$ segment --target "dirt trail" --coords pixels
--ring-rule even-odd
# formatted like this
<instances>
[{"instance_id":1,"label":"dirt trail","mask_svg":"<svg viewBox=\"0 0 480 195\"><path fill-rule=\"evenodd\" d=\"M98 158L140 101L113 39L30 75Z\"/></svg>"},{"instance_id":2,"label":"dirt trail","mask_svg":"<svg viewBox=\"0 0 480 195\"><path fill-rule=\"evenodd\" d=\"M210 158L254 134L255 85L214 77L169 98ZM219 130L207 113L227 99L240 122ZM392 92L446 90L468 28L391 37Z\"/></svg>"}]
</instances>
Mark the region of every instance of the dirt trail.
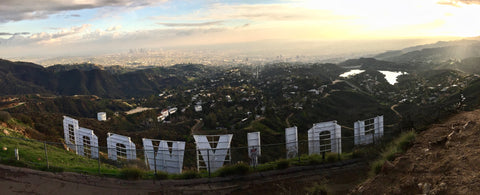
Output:
<instances>
[{"instance_id":1,"label":"dirt trail","mask_svg":"<svg viewBox=\"0 0 480 195\"><path fill-rule=\"evenodd\" d=\"M398 104L394 104L396 105L393 105L389 108L400 118L398 119L402 119L404 117L396 110L394 109L400 105Z\"/></svg>"},{"instance_id":2,"label":"dirt trail","mask_svg":"<svg viewBox=\"0 0 480 195\"><path fill-rule=\"evenodd\" d=\"M203 126L203 121L199 120L200 119L195 119L196 123L195 125L191 127L191 135L194 135L199 133L199 131Z\"/></svg>"},{"instance_id":3,"label":"dirt trail","mask_svg":"<svg viewBox=\"0 0 480 195\"><path fill-rule=\"evenodd\" d=\"M399 156L392 162L388 162L383 165L381 173L375 177L358 186L353 193L356 194L477 194L480 190L480 142L478 141L480 134L480 110L461 113L452 117L442 124L437 124L425 131L420 133L412 147L403 155Z\"/></svg>"},{"instance_id":4,"label":"dirt trail","mask_svg":"<svg viewBox=\"0 0 480 195\"><path fill-rule=\"evenodd\" d=\"M289 119L295 114L293 113L292 113L288 115L285 120L287 127L290 127L290 124Z\"/></svg>"},{"instance_id":5,"label":"dirt trail","mask_svg":"<svg viewBox=\"0 0 480 195\"><path fill-rule=\"evenodd\" d=\"M323 165L300 167L292 167L288 169L249 174L245 176L239 176L212 178L206 178L186 180L170 180L154 181L150 180L132 181L73 173L55 173L45 172L23 168L0 165L0 187L2 194L106 194L258 194L262 193L267 194L305 194L306 187L310 187L313 183L318 182L326 181L332 193L337 194L345 194L361 180L365 175L364 171L368 164L358 160L347 160L347 161Z\"/></svg>"}]
</instances>

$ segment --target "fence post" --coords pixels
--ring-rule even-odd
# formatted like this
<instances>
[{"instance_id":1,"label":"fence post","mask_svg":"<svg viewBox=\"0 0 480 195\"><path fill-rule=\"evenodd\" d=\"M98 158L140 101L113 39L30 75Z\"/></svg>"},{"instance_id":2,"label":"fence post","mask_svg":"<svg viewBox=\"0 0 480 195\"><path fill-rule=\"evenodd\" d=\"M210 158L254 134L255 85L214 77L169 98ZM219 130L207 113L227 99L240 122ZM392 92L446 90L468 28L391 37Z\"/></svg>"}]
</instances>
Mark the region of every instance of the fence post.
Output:
<instances>
[{"instance_id":1,"label":"fence post","mask_svg":"<svg viewBox=\"0 0 480 195\"><path fill-rule=\"evenodd\" d=\"M100 165L101 167L100 156L100 147L98 147L97 151L98 155L97 153L98 157L98 174L101 175L101 169Z\"/></svg>"},{"instance_id":2,"label":"fence post","mask_svg":"<svg viewBox=\"0 0 480 195\"><path fill-rule=\"evenodd\" d=\"M19 147L15 148L14 153L15 151L15 157L18 162L19 158L19 153L18 148Z\"/></svg>"},{"instance_id":3,"label":"fence post","mask_svg":"<svg viewBox=\"0 0 480 195\"><path fill-rule=\"evenodd\" d=\"M211 150L207 149L207 163L208 161L207 165L208 163L207 169L208 167L208 176L211 177L210 162L210 153L209 155L210 152L209 151Z\"/></svg>"},{"instance_id":4,"label":"fence post","mask_svg":"<svg viewBox=\"0 0 480 195\"><path fill-rule=\"evenodd\" d=\"M157 153L154 148L154 160L153 158L154 162L154 175L155 179L157 176L157 172L156 159Z\"/></svg>"},{"instance_id":5,"label":"fence post","mask_svg":"<svg viewBox=\"0 0 480 195\"><path fill-rule=\"evenodd\" d=\"M301 161L300 154L300 145L302 144L298 145L298 140L297 142L297 155L299 164L299 166Z\"/></svg>"},{"instance_id":6,"label":"fence post","mask_svg":"<svg viewBox=\"0 0 480 195\"><path fill-rule=\"evenodd\" d=\"M372 140L374 146L375 144L375 131L372 135Z\"/></svg>"},{"instance_id":7,"label":"fence post","mask_svg":"<svg viewBox=\"0 0 480 195\"><path fill-rule=\"evenodd\" d=\"M336 145L337 143L337 148L338 160L341 160L341 154L340 149L341 145L340 141L341 143L341 138L337 138L337 142Z\"/></svg>"},{"instance_id":8,"label":"fence post","mask_svg":"<svg viewBox=\"0 0 480 195\"><path fill-rule=\"evenodd\" d=\"M46 141L44 141L45 156L46 159L47 169L49 169L49 163L48 159L47 148Z\"/></svg>"}]
</instances>

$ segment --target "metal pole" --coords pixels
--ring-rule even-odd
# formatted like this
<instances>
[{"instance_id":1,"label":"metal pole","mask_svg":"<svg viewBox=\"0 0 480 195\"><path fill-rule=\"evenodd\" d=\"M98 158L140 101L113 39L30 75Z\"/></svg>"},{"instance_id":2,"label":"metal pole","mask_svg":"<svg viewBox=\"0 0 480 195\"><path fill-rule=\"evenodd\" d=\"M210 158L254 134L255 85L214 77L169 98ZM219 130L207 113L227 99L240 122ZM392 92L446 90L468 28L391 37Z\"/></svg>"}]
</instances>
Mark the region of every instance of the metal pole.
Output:
<instances>
[{"instance_id":1,"label":"metal pole","mask_svg":"<svg viewBox=\"0 0 480 195\"><path fill-rule=\"evenodd\" d=\"M207 158L208 164L207 162L208 168L208 172L209 178L211 176L210 165L210 158L209 149L207 149Z\"/></svg>"},{"instance_id":2,"label":"metal pole","mask_svg":"<svg viewBox=\"0 0 480 195\"><path fill-rule=\"evenodd\" d=\"M340 149L341 145L340 140L341 142L341 138L337 138L337 146L338 160L342 159L341 158L341 154Z\"/></svg>"},{"instance_id":3,"label":"metal pole","mask_svg":"<svg viewBox=\"0 0 480 195\"><path fill-rule=\"evenodd\" d=\"M155 148L153 148L153 152L154 156L153 155L154 159L153 157L154 163L154 175L153 182L155 185L155 181L157 177L157 173L156 158L158 150L158 149L157 147L157 151L156 153Z\"/></svg>"},{"instance_id":4,"label":"metal pole","mask_svg":"<svg viewBox=\"0 0 480 195\"><path fill-rule=\"evenodd\" d=\"M45 156L46 159L47 169L49 169L49 164L47 152L47 148L46 141L44 141Z\"/></svg>"},{"instance_id":5,"label":"metal pole","mask_svg":"<svg viewBox=\"0 0 480 195\"><path fill-rule=\"evenodd\" d=\"M298 159L299 164L301 162L300 153L298 142L297 140L297 144L298 148L297 146L297 153L296 151Z\"/></svg>"},{"instance_id":6,"label":"metal pole","mask_svg":"<svg viewBox=\"0 0 480 195\"><path fill-rule=\"evenodd\" d=\"M157 153L154 149L154 160L153 158L154 162L154 173L156 179L157 176L157 172L156 159Z\"/></svg>"},{"instance_id":7,"label":"metal pole","mask_svg":"<svg viewBox=\"0 0 480 195\"><path fill-rule=\"evenodd\" d=\"M15 157L18 162L19 159L19 153L18 148L15 148L14 153L15 151Z\"/></svg>"},{"instance_id":8,"label":"metal pole","mask_svg":"<svg viewBox=\"0 0 480 195\"><path fill-rule=\"evenodd\" d=\"M98 164L98 172L99 176L101 173L101 169L100 164L101 166L100 157L100 148L99 146L97 150Z\"/></svg>"}]
</instances>

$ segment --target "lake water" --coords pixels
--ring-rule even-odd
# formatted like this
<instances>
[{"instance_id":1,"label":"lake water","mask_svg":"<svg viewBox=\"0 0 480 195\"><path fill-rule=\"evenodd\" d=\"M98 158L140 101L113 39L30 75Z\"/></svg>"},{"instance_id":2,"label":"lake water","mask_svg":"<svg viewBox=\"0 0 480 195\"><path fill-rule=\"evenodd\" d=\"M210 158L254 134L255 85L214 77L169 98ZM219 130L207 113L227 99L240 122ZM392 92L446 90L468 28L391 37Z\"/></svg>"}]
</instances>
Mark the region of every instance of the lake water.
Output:
<instances>
[{"instance_id":1,"label":"lake water","mask_svg":"<svg viewBox=\"0 0 480 195\"><path fill-rule=\"evenodd\" d=\"M342 75L338 75L341 77L345 77L345 78L359 74L365 71L366 70L355 69L353 69L349 71L341 74Z\"/></svg>"},{"instance_id":2,"label":"lake water","mask_svg":"<svg viewBox=\"0 0 480 195\"><path fill-rule=\"evenodd\" d=\"M395 71L378 71L386 76L385 77L385 78L389 84L394 85L396 82L397 84L397 77L401 75L408 74L407 72ZM364 72L366 70L355 69L353 69L349 71L341 74L340 77L344 77L345 78L359 74Z\"/></svg>"},{"instance_id":3,"label":"lake water","mask_svg":"<svg viewBox=\"0 0 480 195\"><path fill-rule=\"evenodd\" d=\"M407 72L395 71L396 72L392 71L378 71L386 76L385 77L385 78L389 84L394 85L396 82L397 84L397 77L401 75L408 74Z\"/></svg>"}]
</instances>

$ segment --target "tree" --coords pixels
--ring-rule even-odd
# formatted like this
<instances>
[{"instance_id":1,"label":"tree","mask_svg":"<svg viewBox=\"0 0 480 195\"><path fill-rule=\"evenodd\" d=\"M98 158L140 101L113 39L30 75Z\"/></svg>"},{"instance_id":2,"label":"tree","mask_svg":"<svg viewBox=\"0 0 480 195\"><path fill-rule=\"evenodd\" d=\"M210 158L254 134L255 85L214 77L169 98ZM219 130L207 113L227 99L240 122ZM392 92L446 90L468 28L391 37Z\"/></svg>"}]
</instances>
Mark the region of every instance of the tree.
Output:
<instances>
[{"instance_id":1,"label":"tree","mask_svg":"<svg viewBox=\"0 0 480 195\"><path fill-rule=\"evenodd\" d=\"M5 111L0 111L0 121L4 122L8 122L12 117L11 117L10 113L9 113Z\"/></svg>"}]
</instances>

